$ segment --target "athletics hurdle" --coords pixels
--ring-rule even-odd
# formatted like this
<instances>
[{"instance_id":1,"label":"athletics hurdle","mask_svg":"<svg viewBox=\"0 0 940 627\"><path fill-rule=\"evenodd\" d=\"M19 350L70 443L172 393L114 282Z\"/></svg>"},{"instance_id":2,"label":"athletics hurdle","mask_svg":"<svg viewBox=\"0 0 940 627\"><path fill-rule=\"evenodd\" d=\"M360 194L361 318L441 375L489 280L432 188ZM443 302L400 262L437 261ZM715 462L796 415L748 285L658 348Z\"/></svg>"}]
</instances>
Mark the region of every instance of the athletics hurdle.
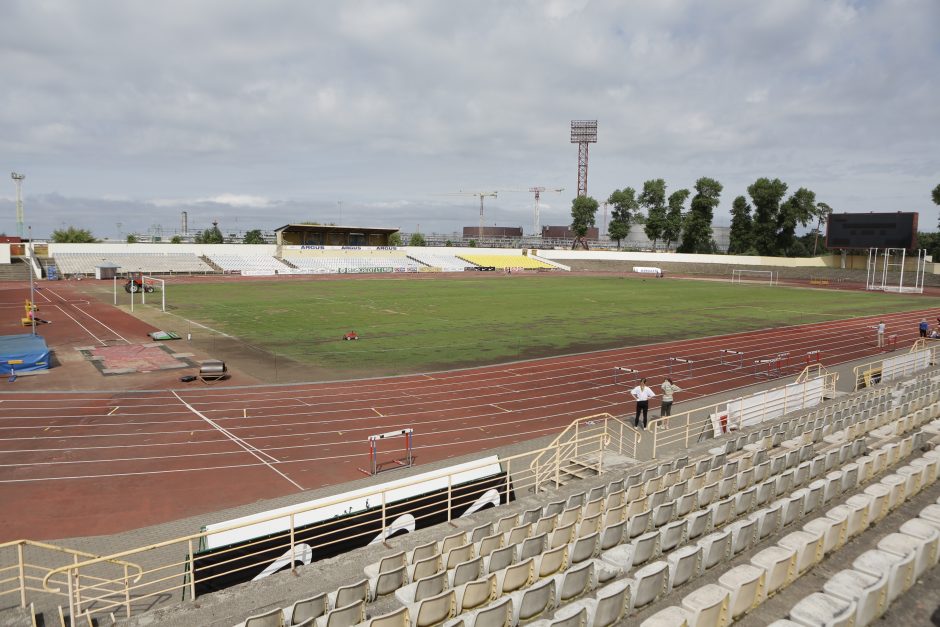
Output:
<instances>
[{"instance_id":1,"label":"athletics hurdle","mask_svg":"<svg viewBox=\"0 0 940 627\"><path fill-rule=\"evenodd\" d=\"M753 362L755 377L762 377L771 378L779 376L781 375L778 356L774 356L776 357L759 359Z\"/></svg>"},{"instance_id":2,"label":"athletics hurdle","mask_svg":"<svg viewBox=\"0 0 940 627\"><path fill-rule=\"evenodd\" d=\"M821 350L814 350L812 351L808 351L804 356L804 367L810 366L814 363L819 364L821 361Z\"/></svg>"},{"instance_id":3,"label":"athletics hurdle","mask_svg":"<svg viewBox=\"0 0 940 627\"><path fill-rule=\"evenodd\" d=\"M738 365L737 365L736 369L740 369L744 367L744 352L742 351L727 349L719 349L719 361L720 365L732 365L736 360Z\"/></svg>"},{"instance_id":4,"label":"athletics hurdle","mask_svg":"<svg viewBox=\"0 0 940 627\"><path fill-rule=\"evenodd\" d=\"M677 357L668 357L668 368L670 376L673 374L673 368L674 364L688 364L688 372L691 373L694 361L690 359Z\"/></svg>"},{"instance_id":5,"label":"athletics hurdle","mask_svg":"<svg viewBox=\"0 0 940 627\"><path fill-rule=\"evenodd\" d=\"M632 374L633 375L638 375L639 371L638 370L625 367L614 367L614 385L618 384L618 377L620 376Z\"/></svg>"},{"instance_id":6,"label":"athletics hurdle","mask_svg":"<svg viewBox=\"0 0 940 627\"><path fill-rule=\"evenodd\" d=\"M367 470L361 467L357 469L369 476L374 476L380 472L391 469L382 468L387 463L394 464L393 468L401 467L413 467L413 429L407 427L406 429L368 436L370 451L370 468ZM380 464L377 458L378 447L377 443L381 440L394 437L404 437L405 441L406 453L405 457Z\"/></svg>"}]
</instances>

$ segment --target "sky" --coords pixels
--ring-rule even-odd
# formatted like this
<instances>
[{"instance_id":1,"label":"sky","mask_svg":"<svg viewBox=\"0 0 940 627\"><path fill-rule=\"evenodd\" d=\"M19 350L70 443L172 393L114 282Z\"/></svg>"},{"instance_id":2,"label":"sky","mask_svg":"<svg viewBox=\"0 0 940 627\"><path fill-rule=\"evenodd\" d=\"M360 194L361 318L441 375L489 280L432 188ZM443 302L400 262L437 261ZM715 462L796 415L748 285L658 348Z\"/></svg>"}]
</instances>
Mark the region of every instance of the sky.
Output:
<instances>
[{"instance_id":1,"label":"sky","mask_svg":"<svg viewBox=\"0 0 940 627\"><path fill-rule=\"evenodd\" d=\"M793 190L806 186L837 212L920 211L921 230L936 230L938 214L929 194L940 181L940 36L940 2L933 0L665 0L593 2L584 0L363 2L60 0L6 0L0 25L0 160L7 171L22 173L25 221L38 239L67 226L89 229L100 238L179 229L181 211L187 211L191 231L217 220L223 232L269 229L297 220L398 227L407 232L450 233L478 223L479 198L458 192L499 191L485 200L486 225L534 227L532 185L565 190L542 194L541 224L567 224L577 187L577 146L569 143L571 119L598 119L598 142L590 146L588 194L603 202L613 190L663 177L671 193L707 175L725 186L714 224L728 225L731 202L759 177L781 178ZM5 172L0 191L0 232L16 234L14 183Z\"/></svg>"}]
</instances>

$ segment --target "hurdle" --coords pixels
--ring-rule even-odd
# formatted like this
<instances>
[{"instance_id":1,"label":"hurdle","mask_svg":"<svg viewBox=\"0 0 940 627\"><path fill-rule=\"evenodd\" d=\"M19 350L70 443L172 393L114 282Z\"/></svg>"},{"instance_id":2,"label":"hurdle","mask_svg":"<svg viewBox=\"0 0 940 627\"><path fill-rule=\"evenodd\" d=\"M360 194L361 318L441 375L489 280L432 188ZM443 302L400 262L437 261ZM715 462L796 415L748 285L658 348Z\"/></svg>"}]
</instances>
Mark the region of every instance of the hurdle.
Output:
<instances>
[{"instance_id":1,"label":"hurdle","mask_svg":"<svg viewBox=\"0 0 940 627\"><path fill-rule=\"evenodd\" d=\"M669 374L672 375L673 373L673 366L676 364L688 364L688 372L691 373L694 360L678 357L668 357L668 366Z\"/></svg>"},{"instance_id":2,"label":"hurdle","mask_svg":"<svg viewBox=\"0 0 940 627\"><path fill-rule=\"evenodd\" d=\"M754 376L770 378L780 376L781 370L779 360L779 356L774 356L776 357L759 359L753 362L754 370Z\"/></svg>"},{"instance_id":3,"label":"hurdle","mask_svg":"<svg viewBox=\"0 0 940 627\"><path fill-rule=\"evenodd\" d=\"M638 370L625 367L614 367L614 385L618 384L618 377L626 375L638 375L639 371Z\"/></svg>"},{"instance_id":4,"label":"hurdle","mask_svg":"<svg viewBox=\"0 0 940 627\"><path fill-rule=\"evenodd\" d=\"M719 361L720 365L733 365L736 361L737 363L736 369L740 369L744 367L744 352L730 349L719 349Z\"/></svg>"},{"instance_id":5,"label":"hurdle","mask_svg":"<svg viewBox=\"0 0 940 627\"><path fill-rule=\"evenodd\" d=\"M817 364L821 362L821 350L815 350L809 351L804 355L804 367L817 363Z\"/></svg>"},{"instance_id":6,"label":"hurdle","mask_svg":"<svg viewBox=\"0 0 940 627\"><path fill-rule=\"evenodd\" d=\"M405 428L397 431L388 432L383 434L372 435L368 436L370 451L370 466L368 470L360 467L358 470L369 476L374 476L380 472L402 467L408 468L413 466L414 461L413 452L413 429L409 428ZM405 437L405 457L380 464L377 459L378 453L378 441L385 439L393 438L396 437ZM390 468L382 468L386 464L395 464Z\"/></svg>"}]
</instances>

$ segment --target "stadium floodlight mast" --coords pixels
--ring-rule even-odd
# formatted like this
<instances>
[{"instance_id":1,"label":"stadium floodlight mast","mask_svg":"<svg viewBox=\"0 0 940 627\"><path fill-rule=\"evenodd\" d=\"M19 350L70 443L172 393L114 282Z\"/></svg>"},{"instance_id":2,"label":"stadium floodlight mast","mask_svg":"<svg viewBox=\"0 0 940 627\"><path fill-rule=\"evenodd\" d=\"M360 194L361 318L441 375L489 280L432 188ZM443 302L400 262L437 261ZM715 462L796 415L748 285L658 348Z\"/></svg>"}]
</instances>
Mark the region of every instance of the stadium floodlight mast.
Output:
<instances>
[{"instance_id":1,"label":"stadium floodlight mast","mask_svg":"<svg viewBox=\"0 0 940 627\"><path fill-rule=\"evenodd\" d=\"M571 120L571 129L570 142L578 144L579 149L578 158L578 179L577 196L587 196L588 154L589 143L597 143L597 120Z\"/></svg>"},{"instance_id":2,"label":"stadium floodlight mast","mask_svg":"<svg viewBox=\"0 0 940 627\"><path fill-rule=\"evenodd\" d=\"M16 211L17 233L18 237L22 239L24 234L23 230L24 222L24 218L22 200L22 182L25 178L25 175L14 172L11 173L11 177L15 184L16 188Z\"/></svg>"}]
</instances>

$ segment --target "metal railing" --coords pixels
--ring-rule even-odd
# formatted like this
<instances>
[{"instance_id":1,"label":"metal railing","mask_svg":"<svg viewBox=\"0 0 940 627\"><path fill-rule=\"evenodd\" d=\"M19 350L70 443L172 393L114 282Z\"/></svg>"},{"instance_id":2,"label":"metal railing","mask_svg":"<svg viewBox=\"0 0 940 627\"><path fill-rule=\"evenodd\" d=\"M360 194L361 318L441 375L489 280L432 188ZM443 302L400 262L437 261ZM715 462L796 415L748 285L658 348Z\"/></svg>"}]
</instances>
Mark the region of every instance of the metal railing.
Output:
<instances>
[{"instance_id":1,"label":"metal railing","mask_svg":"<svg viewBox=\"0 0 940 627\"><path fill-rule=\"evenodd\" d=\"M738 399L733 399L669 416L654 419L649 423L651 434L640 440L639 459L653 459L672 454L691 445L714 436L716 421L720 435L739 430L748 425L743 424L744 412L738 412L736 416L731 416L728 407ZM804 385L799 398L794 399L792 394L785 391L788 386L777 387L746 397L750 399L762 398L748 413L748 422L753 424L777 418L790 412L806 408L810 399L816 397L808 395L809 385ZM795 384L807 384L822 377L821 399L834 397L838 373L828 372L823 368L814 364L806 367L797 378ZM822 374L816 377L809 377L814 371Z\"/></svg>"},{"instance_id":2,"label":"metal railing","mask_svg":"<svg viewBox=\"0 0 940 627\"><path fill-rule=\"evenodd\" d=\"M854 392L882 381L883 367L885 359L884 358L853 367L854 379ZM913 343L908 352L910 354L920 351L929 351L925 364L920 368L915 368L913 372L924 369L937 363L937 346L927 346L927 340L920 338ZM901 372L896 376L910 376L911 372Z\"/></svg>"},{"instance_id":3,"label":"metal railing","mask_svg":"<svg viewBox=\"0 0 940 627\"><path fill-rule=\"evenodd\" d=\"M636 457L636 446L639 439L639 432L616 417L608 413L600 413L576 419L558 435L546 449L531 462L530 469L533 473L535 486L537 490L550 483L556 488L563 483L561 475L568 474L566 466L578 466L595 467L599 475L602 471L603 457L605 449L631 459ZM584 441L587 435L591 445L586 445ZM603 436L595 441L594 436Z\"/></svg>"},{"instance_id":4,"label":"metal railing","mask_svg":"<svg viewBox=\"0 0 940 627\"><path fill-rule=\"evenodd\" d=\"M101 557L92 553L29 540L20 540L0 544L0 600L15 596L20 607L26 607L39 596L51 594L51 604L67 603L74 595L77 607L86 604L83 596L88 590L105 591L110 595L125 595L123 606L130 617L130 599L127 593L131 584L139 580L143 569L139 565L123 560ZM96 560L96 567L82 572L62 572L63 568L73 567L88 560ZM113 575L117 568L117 576Z\"/></svg>"},{"instance_id":5,"label":"metal railing","mask_svg":"<svg viewBox=\"0 0 940 627\"><path fill-rule=\"evenodd\" d=\"M102 556L25 541L0 546L16 553L12 557L0 551L0 597L14 594L22 607L32 602L41 609L50 609L52 605L67 605L72 622L86 614L105 617L116 611L128 616L153 609L160 604L196 597L198 589L225 588L232 577L248 580L283 556L289 556L284 567L294 568L296 561L312 561L292 558L308 551L315 555L336 555L352 542L365 546L375 539L376 531L375 508L337 517L332 513L325 519L342 522L342 534L311 536L305 524L317 510L330 513L337 504L346 503L350 497L341 494L313 505L231 525ZM575 426L576 436L557 440L545 448L498 459L506 480L497 488L502 503L517 495L535 492L546 477L558 476L570 461L593 451L598 456L591 466L599 473L602 469L604 445L613 441L618 450L628 455L632 441L629 427L607 414L602 421L589 426L590 418L581 420L587 431ZM446 510L446 522L461 515L452 513L455 484L459 488L459 474L494 465L493 459L473 465L462 465L457 472L426 473L414 481L401 481L394 484L395 491L427 481L446 479L447 487L442 493L420 498L414 515L416 528L440 523ZM250 535L249 527L280 519L288 521L284 530L214 549L211 567L200 564L201 551L210 536L243 529ZM382 535L397 516L387 488L357 493L357 498L366 498L379 505ZM25 547L40 547L69 557L65 561L30 555ZM479 498L490 487L463 494L463 498Z\"/></svg>"}]
</instances>

